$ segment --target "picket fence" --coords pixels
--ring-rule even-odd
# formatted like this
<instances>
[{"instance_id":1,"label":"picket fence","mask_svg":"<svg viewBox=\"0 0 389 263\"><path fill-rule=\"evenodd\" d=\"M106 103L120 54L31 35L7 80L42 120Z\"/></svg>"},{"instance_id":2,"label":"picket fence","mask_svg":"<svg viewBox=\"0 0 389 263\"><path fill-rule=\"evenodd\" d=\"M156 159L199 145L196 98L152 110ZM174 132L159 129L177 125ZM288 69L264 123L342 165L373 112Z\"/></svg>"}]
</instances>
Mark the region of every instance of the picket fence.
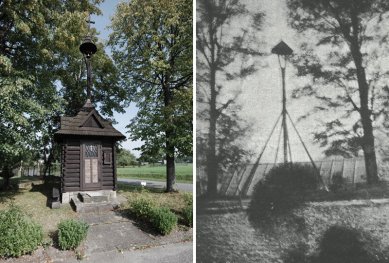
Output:
<instances>
[{"instance_id":1,"label":"picket fence","mask_svg":"<svg viewBox=\"0 0 389 263\"><path fill-rule=\"evenodd\" d=\"M254 172L253 170L254 164L249 164L232 168L221 174L218 186L218 190L219 194L227 196L251 196L253 192L254 187L275 164L271 163L263 163L258 165ZM341 174L346 185L355 186L356 184L366 182L366 175L364 159L363 157L361 158L328 160L318 161L315 163L319 170L324 182L327 186L331 184L332 178L336 173ZM197 167L196 171L197 185L197 196L206 192L206 175L204 167ZM299 162L302 164L312 165L310 162Z\"/></svg>"}]
</instances>

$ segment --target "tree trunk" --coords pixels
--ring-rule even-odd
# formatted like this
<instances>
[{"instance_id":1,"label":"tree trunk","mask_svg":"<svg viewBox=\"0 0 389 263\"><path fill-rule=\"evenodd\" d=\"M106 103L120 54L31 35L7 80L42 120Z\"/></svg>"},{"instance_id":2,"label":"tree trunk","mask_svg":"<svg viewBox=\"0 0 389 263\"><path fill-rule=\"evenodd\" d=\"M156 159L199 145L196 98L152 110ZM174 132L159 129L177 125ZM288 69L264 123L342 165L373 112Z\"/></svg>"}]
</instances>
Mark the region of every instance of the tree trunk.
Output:
<instances>
[{"instance_id":1,"label":"tree trunk","mask_svg":"<svg viewBox=\"0 0 389 263\"><path fill-rule=\"evenodd\" d=\"M367 181L368 184L374 184L378 182L379 181L377 164L376 159L374 138L372 124L370 120L368 121L365 122L367 123L363 125L364 129L363 143L362 147L364 152L364 156L366 169Z\"/></svg>"},{"instance_id":2,"label":"tree trunk","mask_svg":"<svg viewBox=\"0 0 389 263\"><path fill-rule=\"evenodd\" d=\"M51 175L51 166L54 159L53 149L51 149L48 157L47 160L44 160L44 169L43 176L44 178Z\"/></svg>"},{"instance_id":3,"label":"tree trunk","mask_svg":"<svg viewBox=\"0 0 389 263\"><path fill-rule=\"evenodd\" d=\"M12 171L10 167L8 165L4 165L6 166L3 166L2 172L3 184L2 189L5 190L9 190L11 187L11 183L10 179L13 175L12 176Z\"/></svg>"},{"instance_id":4,"label":"tree trunk","mask_svg":"<svg viewBox=\"0 0 389 263\"><path fill-rule=\"evenodd\" d=\"M172 113L167 110L171 104L172 98L169 81L169 76L167 76L165 84L163 86L165 113L164 119L167 124L167 127L165 132L166 148L166 175L167 173L166 182L166 192L170 192L174 191L175 177L175 146L173 143L174 133L173 122L173 118Z\"/></svg>"},{"instance_id":5,"label":"tree trunk","mask_svg":"<svg viewBox=\"0 0 389 263\"><path fill-rule=\"evenodd\" d=\"M210 81L211 94L210 95L209 129L208 138L208 147L206 160L207 180L208 178L207 185L207 194L210 196L216 196L218 191L217 192L218 176L218 168L217 170L218 164L216 154L216 127L217 119L216 98L217 94L216 89L216 70L213 68L211 68Z\"/></svg>"},{"instance_id":6,"label":"tree trunk","mask_svg":"<svg viewBox=\"0 0 389 263\"><path fill-rule=\"evenodd\" d=\"M174 152L172 155L168 153L166 155L166 167L167 179L166 188L166 192L170 192L174 191L175 179L175 161Z\"/></svg>"},{"instance_id":7,"label":"tree trunk","mask_svg":"<svg viewBox=\"0 0 389 263\"><path fill-rule=\"evenodd\" d=\"M218 165L216 149L216 140L217 118L218 120L217 112L217 108L216 101L217 103L216 77L217 69L216 65L217 57L216 47L217 49L216 33L215 29L212 23L208 24L208 28L210 44L210 65L209 63L210 71L210 98L209 121L208 146L206 160L207 186L207 196L216 196L218 193L217 187L218 183Z\"/></svg>"},{"instance_id":8,"label":"tree trunk","mask_svg":"<svg viewBox=\"0 0 389 263\"><path fill-rule=\"evenodd\" d=\"M371 117L371 111L369 108L369 87L367 83L365 71L362 64L362 55L357 41L354 41L351 45L351 52L353 57L357 72L358 87L359 89L360 105L359 113L360 113L363 130L362 148L364 153L365 164L366 170L366 175L368 184L373 184L379 182L375 150L375 141Z\"/></svg>"}]
</instances>

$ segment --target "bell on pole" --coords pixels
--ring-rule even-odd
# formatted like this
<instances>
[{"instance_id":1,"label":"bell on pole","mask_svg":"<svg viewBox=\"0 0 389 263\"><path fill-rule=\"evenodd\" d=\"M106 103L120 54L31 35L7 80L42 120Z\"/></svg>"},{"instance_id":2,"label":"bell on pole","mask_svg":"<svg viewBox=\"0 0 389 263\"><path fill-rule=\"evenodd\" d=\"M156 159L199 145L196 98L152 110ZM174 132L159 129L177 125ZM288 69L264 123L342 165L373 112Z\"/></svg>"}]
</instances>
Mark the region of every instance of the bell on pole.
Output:
<instances>
[{"instance_id":1,"label":"bell on pole","mask_svg":"<svg viewBox=\"0 0 389 263\"><path fill-rule=\"evenodd\" d=\"M88 35L85 36L83 41L79 48L80 51L83 55L85 60L87 71L87 91L86 89L87 95L87 99L90 103L91 99L92 79L92 73L91 58L97 51L97 47L92 41L92 39L90 35L89 36L90 30L90 24L95 22L93 22L90 18L90 14L89 13L89 18L86 22L88 23Z\"/></svg>"},{"instance_id":2,"label":"bell on pole","mask_svg":"<svg viewBox=\"0 0 389 263\"><path fill-rule=\"evenodd\" d=\"M85 37L82 44L80 45L79 49L81 53L85 55L87 59L91 58L91 56L97 52L97 48L95 44L92 41L90 36L85 36Z\"/></svg>"}]
</instances>

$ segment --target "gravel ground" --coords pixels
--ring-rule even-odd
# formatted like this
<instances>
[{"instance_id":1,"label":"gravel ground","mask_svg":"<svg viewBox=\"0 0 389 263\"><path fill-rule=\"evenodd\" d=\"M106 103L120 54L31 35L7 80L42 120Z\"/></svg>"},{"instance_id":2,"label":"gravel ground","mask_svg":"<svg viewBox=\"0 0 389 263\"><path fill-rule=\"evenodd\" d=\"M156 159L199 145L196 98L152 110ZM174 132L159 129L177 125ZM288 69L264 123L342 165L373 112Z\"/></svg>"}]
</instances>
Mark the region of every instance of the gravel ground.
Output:
<instances>
[{"instance_id":1,"label":"gravel ground","mask_svg":"<svg viewBox=\"0 0 389 263\"><path fill-rule=\"evenodd\" d=\"M363 204L356 204L351 201L338 202L312 203L294 213L303 219L303 227L297 228L288 223L279 226L269 234L269 232L253 228L250 224L244 211L229 213L225 210L220 213L205 213L197 215L197 262L283 262L281 258L286 249L300 242L305 243L308 247L308 251L312 253L317 249L319 239L330 226L339 225L355 228L369 233L372 238L377 241L376 250L384 251L389 248L389 239L387 234L389 230L389 203L377 204L367 202Z\"/></svg>"}]
</instances>

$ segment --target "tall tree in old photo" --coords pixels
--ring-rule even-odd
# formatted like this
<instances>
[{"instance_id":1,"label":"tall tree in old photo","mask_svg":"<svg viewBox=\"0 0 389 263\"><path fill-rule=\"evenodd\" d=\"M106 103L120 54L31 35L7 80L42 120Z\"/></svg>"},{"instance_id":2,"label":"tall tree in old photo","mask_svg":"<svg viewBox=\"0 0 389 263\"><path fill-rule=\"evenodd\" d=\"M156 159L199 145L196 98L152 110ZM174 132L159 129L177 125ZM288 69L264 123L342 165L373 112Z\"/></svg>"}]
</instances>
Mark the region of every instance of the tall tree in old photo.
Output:
<instances>
[{"instance_id":1,"label":"tall tree in old photo","mask_svg":"<svg viewBox=\"0 0 389 263\"><path fill-rule=\"evenodd\" d=\"M388 69L383 66L383 60L387 58L388 20L389 2L381 0L288 0L289 18L291 24L302 36L303 41L300 54L296 59L299 76L303 76L310 81L305 86L295 90L293 96L298 97L306 96L315 98L321 103L308 114L325 114L322 129L316 130L315 137L326 150L326 155L358 156L358 152L362 149L365 161L367 180L370 184L378 181L376 153L376 144L374 134L374 126L385 111L383 107L383 92L387 87Z\"/></svg>"},{"instance_id":2,"label":"tall tree in old photo","mask_svg":"<svg viewBox=\"0 0 389 263\"><path fill-rule=\"evenodd\" d=\"M110 37L110 42L113 52L113 57L121 72L121 84L127 91L127 101L136 103L138 110L137 114L130 122L128 126L131 140L140 140L144 143L139 149L143 154L148 156L159 155L162 148L165 155L166 161L167 180L166 191L173 191L175 180L175 158L177 154L192 155L192 81L193 77L192 68L192 1L184 0L134 0L119 4L112 22L113 32Z\"/></svg>"},{"instance_id":3,"label":"tall tree in old photo","mask_svg":"<svg viewBox=\"0 0 389 263\"><path fill-rule=\"evenodd\" d=\"M197 30L196 34L197 50L197 116L198 122L204 122L199 125L202 129L197 131L197 158L199 164L204 163L207 180L207 195L216 195L220 171L224 167L241 161L246 152L234 143L246 135L247 127L239 116L241 106L237 104L237 99L241 91L239 86L233 91L228 91L225 83L237 80L241 80L257 71L256 65L244 63L251 56L257 56L261 55L258 47L259 41L253 41L253 32L260 29L264 14L260 12L254 13L250 12L243 4L235 0L198 0L197 5ZM238 20L249 17L251 28L241 28ZM230 69L234 63L238 64L237 68Z\"/></svg>"}]
</instances>

